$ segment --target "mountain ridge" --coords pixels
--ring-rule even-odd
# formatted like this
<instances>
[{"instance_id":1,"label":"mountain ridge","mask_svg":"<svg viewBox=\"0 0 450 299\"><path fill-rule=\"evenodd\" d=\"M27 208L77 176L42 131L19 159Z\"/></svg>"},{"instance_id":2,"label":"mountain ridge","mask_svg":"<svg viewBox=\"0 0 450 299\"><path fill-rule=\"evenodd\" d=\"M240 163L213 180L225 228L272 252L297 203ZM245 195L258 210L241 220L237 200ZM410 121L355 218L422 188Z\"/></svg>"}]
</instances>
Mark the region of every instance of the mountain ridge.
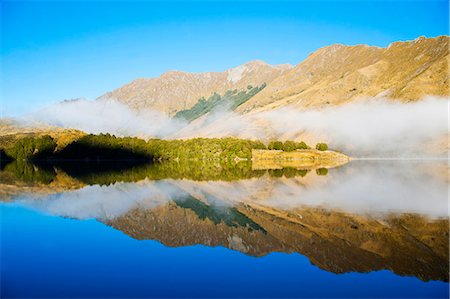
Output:
<instances>
[{"instance_id":1,"label":"mountain ridge","mask_svg":"<svg viewBox=\"0 0 450 299\"><path fill-rule=\"evenodd\" d=\"M274 66L259 60L254 60L230 69L220 72L191 73L174 70L166 72L155 78L138 78L111 92L106 93L98 98L102 100L107 99L113 99L126 104L135 109L143 109L148 108L160 111L172 116L178 111L188 109L192 107L203 97L207 98L215 93L220 94L224 94L228 91L237 89L239 91L246 90L248 86L258 86L270 82L291 67L289 64L274 65Z\"/></svg>"},{"instance_id":2,"label":"mountain ridge","mask_svg":"<svg viewBox=\"0 0 450 299\"><path fill-rule=\"evenodd\" d=\"M126 104L135 109L154 109L172 116L181 110L190 109L203 97L207 98L215 93L222 94L230 90L245 90L247 86L267 84L265 89L237 108L237 112L244 113L256 110L267 110L288 105L292 105L303 108L313 108L328 105L337 105L366 97L383 97L408 101L416 101L428 95L449 96L448 66L450 62L449 53L449 36L440 36L428 38L422 36L413 40L393 42L386 47L371 46L366 44L352 45L335 44L323 47L309 54L307 58L294 66L287 64L272 65L260 60L254 60L222 72L191 73L174 70L166 72L155 78L139 78L103 95L98 99L114 99Z\"/></svg>"},{"instance_id":3,"label":"mountain ridge","mask_svg":"<svg viewBox=\"0 0 450 299\"><path fill-rule=\"evenodd\" d=\"M373 97L383 97L405 101L416 101L428 95L449 96L448 75L449 53L449 36L440 36L435 38L420 37L412 41L391 43L388 47L384 48L364 45L346 46L342 45L333 45L321 48L310 55L302 62L270 83L262 92L237 109L238 112L248 112L254 110L267 110L288 105L304 108L314 108L332 104L337 105L362 98Z\"/></svg>"}]
</instances>

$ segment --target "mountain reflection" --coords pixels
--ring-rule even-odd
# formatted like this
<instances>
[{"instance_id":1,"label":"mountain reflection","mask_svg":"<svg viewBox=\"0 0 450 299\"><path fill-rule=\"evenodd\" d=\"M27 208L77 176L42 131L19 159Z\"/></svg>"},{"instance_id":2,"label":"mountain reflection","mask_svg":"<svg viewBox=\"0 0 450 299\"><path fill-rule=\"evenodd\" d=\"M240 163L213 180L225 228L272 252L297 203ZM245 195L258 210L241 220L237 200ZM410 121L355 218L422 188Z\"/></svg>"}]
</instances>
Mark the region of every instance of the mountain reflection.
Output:
<instances>
[{"instance_id":1,"label":"mountain reflection","mask_svg":"<svg viewBox=\"0 0 450 299\"><path fill-rule=\"evenodd\" d=\"M174 163L123 165L68 163L56 165L29 165L17 162L6 165L0 175L3 199L49 214L78 219L94 218L139 240L157 240L171 247L192 245L223 246L253 256L261 256L274 252L299 253L308 257L312 263L323 269L336 273L355 271L360 272L388 269L400 275L416 276L420 279L448 281L449 266L448 241L449 234L447 210L447 167L445 162L398 161L382 162L355 161L337 169L303 169L289 168L269 170L254 170L249 162L230 165L213 165L206 163Z\"/></svg>"}]
</instances>

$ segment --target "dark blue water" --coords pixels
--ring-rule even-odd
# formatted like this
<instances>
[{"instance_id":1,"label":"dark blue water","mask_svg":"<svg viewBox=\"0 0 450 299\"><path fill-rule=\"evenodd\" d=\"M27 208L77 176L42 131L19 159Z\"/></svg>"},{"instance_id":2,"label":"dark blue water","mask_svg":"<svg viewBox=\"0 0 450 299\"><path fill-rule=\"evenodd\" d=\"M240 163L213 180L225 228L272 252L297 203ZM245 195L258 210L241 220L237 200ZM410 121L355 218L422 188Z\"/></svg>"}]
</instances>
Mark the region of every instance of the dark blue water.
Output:
<instances>
[{"instance_id":1,"label":"dark blue water","mask_svg":"<svg viewBox=\"0 0 450 299\"><path fill-rule=\"evenodd\" d=\"M168 248L155 241L140 241L133 239L118 231L94 220L76 220L44 215L15 205L1 205L1 298L20 297L401 297L405 298L428 297L449 297L448 283L434 281L424 282L414 277L400 277L388 271L365 273L334 274L322 270L311 264L307 258L299 254L272 253L263 257L251 257L241 253L220 247L213 248L199 245L179 248Z\"/></svg>"}]
</instances>

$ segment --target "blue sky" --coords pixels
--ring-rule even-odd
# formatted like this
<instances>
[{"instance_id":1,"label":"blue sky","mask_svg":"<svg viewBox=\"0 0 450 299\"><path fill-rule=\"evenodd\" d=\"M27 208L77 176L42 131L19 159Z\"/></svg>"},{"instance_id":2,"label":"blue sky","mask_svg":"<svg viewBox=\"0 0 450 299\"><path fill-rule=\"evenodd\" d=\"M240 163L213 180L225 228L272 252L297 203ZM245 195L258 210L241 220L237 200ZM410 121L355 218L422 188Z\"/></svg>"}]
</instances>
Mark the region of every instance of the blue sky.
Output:
<instances>
[{"instance_id":1,"label":"blue sky","mask_svg":"<svg viewBox=\"0 0 450 299\"><path fill-rule=\"evenodd\" d=\"M3 116L16 116L60 100L82 97L93 99L138 77L155 77L168 70L178 70L196 72L224 70L254 59L260 59L272 64L285 63L297 64L318 48L335 43L385 46L394 41L413 39L421 35L432 36L448 34L448 1L425 0L421 1L273 1L180 2L170 1L163 2L147 1L130 2L48 1L1 1L1 96Z\"/></svg>"}]
</instances>

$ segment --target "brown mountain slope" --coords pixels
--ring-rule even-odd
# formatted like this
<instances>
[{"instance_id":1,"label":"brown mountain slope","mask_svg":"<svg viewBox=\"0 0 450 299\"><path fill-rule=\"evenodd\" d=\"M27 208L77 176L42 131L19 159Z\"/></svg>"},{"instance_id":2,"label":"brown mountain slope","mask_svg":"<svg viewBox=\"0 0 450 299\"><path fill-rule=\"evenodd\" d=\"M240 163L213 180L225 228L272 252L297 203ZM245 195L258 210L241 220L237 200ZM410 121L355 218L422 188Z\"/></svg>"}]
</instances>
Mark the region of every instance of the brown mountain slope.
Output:
<instances>
[{"instance_id":1,"label":"brown mountain slope","mask_svg":"<svg viewBox=\"0 0 450 299\"><path fill-rule=\"evenodd\" d=\"M206 98L215 93L223 94L228 90L236 89L241 90L250 85L254 86L268 83L267 87L237 109L238 112L246 112L264 107L264 110L287 105L295 105L299 107L320 107L324 105L345 103L363 97L372 97L381 96L408 101L416 100L428 95L449 96L449 77L448 73L449 57L449 36L441 36L433 38L420 37L412 41L393 43L386 48L365 45L349 46L337 44L322 48L313 53L305 60L293 68L288 65L279 65L273 66L260 61L253 61L223 72L189 73L178 71L170 71L157 78L137 79L119 88L100 97L100 99L116 99L136 109L150 108L162 111L172 116L178 111L191 108L202 96Z\"/></svg>"},{"instance_id":2,"label":"brown mountain slope","mask_svg":"<svg viewBox=\"0 0 450 299\"><path fill-rule=\"evenodd\" d=\"M286 105L294 105L300 107L318 107L329 104L338 104L351 101L363 97L372 97L381 96L408 101L416 100L428 95L449 96L449 77L448 73L449 57L449 36L441 36L434 38L419 37L413 41L391 43L390 47L384 48L362 45L353 46L335 45L322 48L310 55L306 60L273 81L262 91L236 109L241 112L245 112L264 107L262 111Z\"/></svg>"},{"instance_id":3,"label":"brown mountain slope","mask_svg":"<svg viewBox=\"0 0 450 299\"><path fill-rule=\"evenodd\" d=\"M172 202L154 209L135 209L113 220L104 221L109 225L136 239L148 239L157 240L168 246L174 247L201 244L209 246L222 246L254 256L261 256L273 252L299 253L308 257L312 263L325 270L336 273L354 272L367 272L386 269L400 275L415 276L423 280L448 280L448 220L430 221L417 215L393 215L383 220L349 214L342 212L308 208L288 212L252 205L243 205L238 208L240 213L260 229L252 229L248 226L238 225L235 221L231 226L223 222L215 223L208 218L202 219L191 209L180 207Z\"/></svg>"},{"instance_id":4,"label":"brown mountain slope","mask_svg":"<svg viewBox=\"0 0 450 299\"><path fill-rule=\"evenodd\" d=\"M227 91L235 89L241 90L246 89L248 85L256 86L265 83L269 83L274 79L292 67L288 65L282 65L272 66L266 63L259 61L253 61L223 72L189 73L178 71L170 71L163 74L157 78L152 78L148 79L144 78L135 80L119 88L100 97L102 99L115 99L137 109L148 108L155 109L166 113L173 116L177 111L190 108L202 97L206 98L210 96L214 93L223 94Z\"/></svg>"}]
</instances>

